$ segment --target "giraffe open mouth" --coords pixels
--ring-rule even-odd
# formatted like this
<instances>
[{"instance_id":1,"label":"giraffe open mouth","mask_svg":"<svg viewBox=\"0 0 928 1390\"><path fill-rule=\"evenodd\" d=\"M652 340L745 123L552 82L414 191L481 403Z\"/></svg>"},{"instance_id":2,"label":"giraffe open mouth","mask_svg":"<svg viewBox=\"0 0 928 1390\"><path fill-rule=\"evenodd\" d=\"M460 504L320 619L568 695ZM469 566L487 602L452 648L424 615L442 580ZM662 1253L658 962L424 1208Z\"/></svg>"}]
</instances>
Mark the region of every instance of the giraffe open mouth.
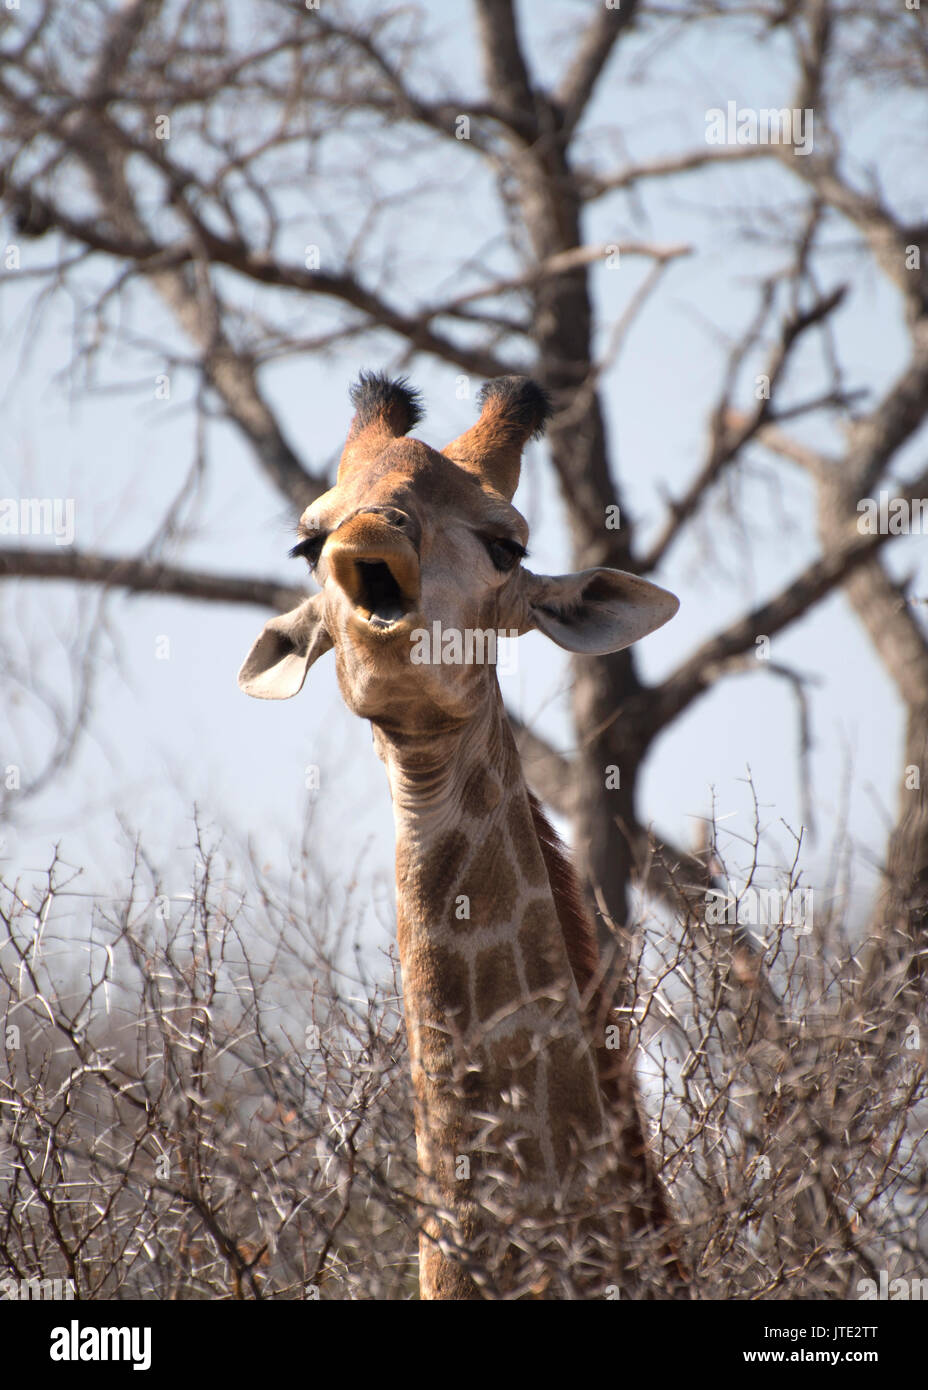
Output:
<instances>
[{"instance_id":1,"label":"giraffe open mouth","mask_svg":"<svg viewBox=\"0 0 928 1390\"><path fill-rule=\"evenodd\" d=\"M372 631L385 635L396 635L404 624L419 609L420 571L417 551L399 528L385 523L379 516L362 515L351 519L331 536L323 552L328 561L332 577L341 587L352 604L355 621Z\"/></svg>"},{"instance_id":2,"label":"giraffe open mouth","mask_svg":"<svg viewBox=\"0 0 928 1390\"><path fill-rule=\"evenodd\" d=\"M389 628L400 622L409 613L409 606L401 588L388 564L382 560L357 560L355 564L358 578L358 587L356 597L356 606L361 616L374 628Z\"/></svg>"}]
</instances>

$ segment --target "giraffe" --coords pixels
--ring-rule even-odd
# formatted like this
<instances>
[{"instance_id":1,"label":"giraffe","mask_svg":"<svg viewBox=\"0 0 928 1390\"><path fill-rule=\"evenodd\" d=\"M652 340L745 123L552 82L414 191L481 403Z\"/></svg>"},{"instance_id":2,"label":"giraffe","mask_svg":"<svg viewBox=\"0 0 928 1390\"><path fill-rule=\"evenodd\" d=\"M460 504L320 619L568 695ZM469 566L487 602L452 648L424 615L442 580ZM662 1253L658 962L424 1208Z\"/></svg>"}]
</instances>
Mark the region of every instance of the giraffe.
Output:
<instances>
[{"instance_id":1,"label":"giraffe","mask_svg":"<svg viewBox=\"0 0 928 1390\"><path fill-rule=\"evenodd\" d=\"M594 1295L616 1276L621 1220L634 1231L668 1221L663 1191L650 1170L628 1057L607 1044L608 1005L594 935L564 850L527 787L501 695L490 636L538 630L567 651L595 655L621 649L662 625L678 610L677 597L640 577L603 567L556 577L533 574L523 566L528 525L512 504L525 443L543 432L551 408L545 391L528 377L498 377L483 386L477 423L439 452L408 433L421 419L420 395L403 380L364 372L350 391L354 414L333 487L303 511L291 555L305 557L320 588L294 610L267 622L239 670L239 684L248 695L274 700L296 695L314 662L334 647L338 684L348 709L368 720L389 780L396 831L397 934L412 1078L421 1203L419 1290L425 1299ZM602 1200L603 1183L625 1190L628 1210L620 1221ZM567 1273L551 1273L555 1248Z\"/></svg>"}]
</instances>

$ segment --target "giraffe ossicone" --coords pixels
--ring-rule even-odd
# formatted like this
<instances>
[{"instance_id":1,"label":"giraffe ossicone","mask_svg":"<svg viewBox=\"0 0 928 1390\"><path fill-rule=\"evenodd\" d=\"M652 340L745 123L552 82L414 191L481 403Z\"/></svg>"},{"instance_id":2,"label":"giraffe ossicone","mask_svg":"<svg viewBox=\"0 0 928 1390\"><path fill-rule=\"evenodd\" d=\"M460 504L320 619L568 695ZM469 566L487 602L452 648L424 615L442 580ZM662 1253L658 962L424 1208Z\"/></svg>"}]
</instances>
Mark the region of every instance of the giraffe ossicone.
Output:
<instances>
[{"instance_id":1,"label":"giraffe ossicone","mask_svg":"<svg viewBox=\"0 0 928 1390\"><path fill-rule=\"evenodd\" d=\"M369 721L390 782L396 827L397 929L414 1092L417 1155L421 1176L420 1289L427 1299L594 1294L617 1277L616 1253L631 1230L667 1220L663 1196L645 1155L629 1060L605 1045L608 1012L592 927L581 909L575 880L557 839L527 788L492 660L413 660L416 632L542 632L563 649L592 656L622 649L664 624L679 607L675 595L637 576L603 567L561 576L534 575L522 565L529 528L513 504L524 444L543 431L550 407L543 389L527 377L502 377L485 385L478 423L439 452L408 433L422 417L418 394L403 381L365 373L351 391L355 412L334 485L302 514L295 554L305 556L321 589L292 612L267 622L241 667L238 684L250 695L272 700L296 695L315 661L334 648L338 683L348 708ZM611 1213L602 1193L610 1188L626 1198Z\"/></svg>"}]
</instances>

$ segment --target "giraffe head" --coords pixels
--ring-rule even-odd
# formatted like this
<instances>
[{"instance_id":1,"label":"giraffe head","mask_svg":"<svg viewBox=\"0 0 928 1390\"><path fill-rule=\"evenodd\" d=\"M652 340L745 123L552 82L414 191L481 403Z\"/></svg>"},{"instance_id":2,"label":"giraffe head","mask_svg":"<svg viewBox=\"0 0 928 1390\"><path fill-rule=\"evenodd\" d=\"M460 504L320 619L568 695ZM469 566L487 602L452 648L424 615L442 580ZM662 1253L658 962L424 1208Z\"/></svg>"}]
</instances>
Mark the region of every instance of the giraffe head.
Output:
<instances>
[{"instance_id":1,"label":"giraffe head","mask_svg":"<svg viewBox=\"0 0 928 1390\"><path fill-rule=\"evenodd\" d=\"M340 687L349 709L377 723L413 732L469 719L496 677L486 658L489 633L541 631L569 652L599 654L622 649L665 623L677 610L678 600L670 593L634 575L602 567L559 577L536 575L522 565L529 527L510 501L518 483L523 445L542 432L550 409L545 391L527 377L505 377L490 381L481 392L482 412L477 423L440 452L407 434L422 417L417 394L404 381L363 374L351 393L355 413L333 487L307 508L299 520L299 540L291 553L306 558L321 590L292 611L267 623L238 672L243 691L259 698L286 698L298 693L314 660L334 646ZM460 637L436 652L434 638L451 633Z\"/></svg>"}]
</instances>

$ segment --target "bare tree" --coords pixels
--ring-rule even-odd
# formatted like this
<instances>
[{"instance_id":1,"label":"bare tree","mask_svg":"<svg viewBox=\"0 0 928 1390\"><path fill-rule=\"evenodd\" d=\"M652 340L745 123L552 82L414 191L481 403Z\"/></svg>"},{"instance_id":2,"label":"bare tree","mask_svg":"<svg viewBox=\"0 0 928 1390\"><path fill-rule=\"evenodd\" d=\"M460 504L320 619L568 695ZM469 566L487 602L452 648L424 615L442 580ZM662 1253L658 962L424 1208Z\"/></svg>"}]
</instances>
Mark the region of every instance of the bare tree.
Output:
<instances>
[{"instance_id":1,"label":"bare tree","mask_svg":"<svg viewBox=\"0 0 928 1390\"><path fill-rule=\"evenodd\" d=\"M880 1000L888 976L906 996L893 1037L923 1008L928 922L928 633L914 594L889 571L883 550L895 531L860 526L860 502L886 492L889 508L910 509L928 494L928 472L910 460L928 413L928 225L852 158L841 135L843 93L923 88L928 50L922 16L885 0L762 0L750 5L691 4L684 13L644 0L589 10L553 78L535 71L514 0L473 0L471 35L482 62L482 89L463 92L446 70L428 9L357 7L306 9L276 0L253 4L247 33L222 0L172 7L156 2L52 4L47 0L6 19L0 39L0 185L23 280L33 280L36 322L51 293L70 292L77 306L73 375L83 390L96 386L100 342L161 354L170 371L196 374L204 455L142 556L4 547L0 573L284 609L295 596L277 581L191 572L175 553L176 519L209 456L209 423L217 413L241 433L263 475L295 513L327 486L327 466L301 454L262 383L274 361L350 347L359 358L387 350L399 366L422 359L480 378L531 369L555 400L548 456L559 486L576 569L602 564L654 576L751 465L798 468L816 490L818 553L772 595L708 637L660 682L646 683L633 650L572 666L573 755L566 759L516 720L529 770L544 798L572 819L574 845L604 943L620 946L625 1003L636 994L633 883L690 918L721 877L716 840L684 849L654 835L640 789L655 741L722 680L763 668L789 681L806 712L810 695L800 672L748 662L759 639L772 639L840 590L861 621L907 712L898 812L882 859L883 889L871 919L863 978L841 989L844 1013ZM781 263L756 286L756 307L732 342L717 398L707 401L705 452L687 485L667 503L655 535L635 521L633 481L620 470L604 417L604 383L634 324L690 248L637 235L591 245L586 225L594 209L615 208L615 225L641 225L653 189L692 187L724 166L731 181L766 163L787 173L794 197L775 225ZM636 39L671 40L686 26L742 25L754 43L788 51L795 75L789 110L815 112L814 148L799 152L794 141L686 146L660 158L614 163L626 142L587 128L591 103L607 77L623 95ZM455 187L478 185L494 202L501 234L457 268L452 283L424 283L413 301L393 293L403 230L413 216L431 217L432 175ZM834 237L856 249L860 276L880 275L896 292L908 356L875 401L848 382L837 318L848 288L822 272ZM767 1043L789 1056L797 1041L768 956L736 929L728 943L723 986L756 1011ZM649 267L614 324L598 325L593 296L595 269L617 255ZM175 349L126 332L127 307L153 301L169 311L178 333ZM399 151L416 166L401 194L377 177ZM810 396L795 388L803 353L812 353L827 384ZM311 308L312 333L294 327L295 305ZM260 311L244 307L243 286L262 291ZM761 392L745 387L762 353ZM841 444L821 448L825 425Z\"/></svg>"},{"instance_id":2,"label":"bare tree","mask_svg":"<svg viewBox=\"0 0 928 1390\"><path fill-rule=\"evenodd\" d=\"M75 874L56 858L28 903L16 885L0 884L0 1006L4 1016L0 1119L0 1299L398 1299L414 1293L416 1233L422 1221L398 970L378 980L363 972L349 945L351 904L328 904L301 881L250 871L231 881L224 847L198 826L189 892L168 896L161 871L137 844L124 893L105 901L81 899ZM890 980L872 992L865 1020L856 1009L858 970L844 922L834 917L826 929L827 959L782 925L771 930L766 962L784 1017L794 1022L772 1039L754 985L737 990L744 973L723 935L708 929L679 894L677 934L654 952L639 935L629 966L638 997L635 1031L655 1024L662 1099L654 1148L661 1174L673 1187L683 1248L695 1293L710 1298L860 1298L862 1281L909 1276L922 1267L928 1200L923 1159L928 1120L925 1071L918 1049L897 1046L905 1005ZM532 1278L571 1291L574 1272L562 1249L541 1241L515 1203L496 1207L500 1243L483 1251L476 1269L488 1298L496 1297L492 1266L516 1238L533 1253ZM627 1275L639 1297L664 1296L666 1277L654 1241L641 1232ZM64 935L77 899L81 954ZM682 1066L674 1061L675 1033L689 1050Z\"/></svg>"}]
</instances>

